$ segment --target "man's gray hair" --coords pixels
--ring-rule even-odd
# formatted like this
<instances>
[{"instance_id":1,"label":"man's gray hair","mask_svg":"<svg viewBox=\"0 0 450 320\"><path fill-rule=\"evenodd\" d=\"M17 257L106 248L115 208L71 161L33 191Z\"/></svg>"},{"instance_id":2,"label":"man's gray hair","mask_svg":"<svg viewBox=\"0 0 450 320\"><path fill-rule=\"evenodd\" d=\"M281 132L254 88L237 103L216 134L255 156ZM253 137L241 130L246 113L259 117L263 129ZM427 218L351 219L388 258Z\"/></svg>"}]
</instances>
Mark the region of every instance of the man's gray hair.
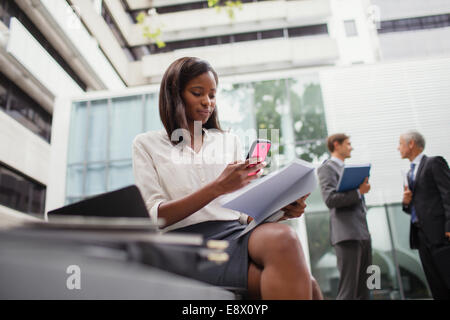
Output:
<instances>
[{"instance_id":1,"label":"man's gray hair","mask_svg":"<svg viewBox=\"0 0 450 320\"><path fill-rule=\"evenodd\" d=\"M423 135L418 132L413 130L414 131L409 131L401 135L406 142L407 143L408 143L412 140L415 141L416 144L419 148L424 149L425 147L425 140L423 136Z\"/></svg>"}]
</instances>

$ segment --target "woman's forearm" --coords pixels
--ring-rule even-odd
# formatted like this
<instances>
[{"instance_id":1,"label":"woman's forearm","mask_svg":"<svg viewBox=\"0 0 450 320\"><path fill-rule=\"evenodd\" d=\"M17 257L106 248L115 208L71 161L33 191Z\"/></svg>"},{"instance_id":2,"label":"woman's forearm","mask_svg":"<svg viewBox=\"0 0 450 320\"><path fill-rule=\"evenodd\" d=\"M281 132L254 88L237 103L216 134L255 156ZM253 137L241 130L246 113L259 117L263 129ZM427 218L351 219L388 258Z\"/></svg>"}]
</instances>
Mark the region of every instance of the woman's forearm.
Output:
<instances>
[{"instance_id":1,"label":"woman's forearm","mask_svg":"<svg viewBox=\"0 0 450 320\"><path fill-rule=\"evenodd\" d=\"M196 212L204 207L216 198L224 194L235 191L243 187L261 175L259 174L249 176L250 173L255 172L263 168L266 164L263 162L258 163L253 167L248 167L250 159L243 162L237 162L229 164L218 178L200 189L191 194L180 199L161 203L158 210L158 218L163 218L165 221L164 227L169 226L183 219Z\"/></svg>"},{"instance_id":2,"label":"woman's forearm","mask_svg":"<svg viewBox=\"0 0 450 320\"><path fill-rule=\"evenodd\" d=\"M180 199L161 203L158 209L158 218L163 218L165 222L164 227L171 225L185 218L201 209L222 194L216 184L215 180L195 192Z\"/></svg>"}]
</instances>

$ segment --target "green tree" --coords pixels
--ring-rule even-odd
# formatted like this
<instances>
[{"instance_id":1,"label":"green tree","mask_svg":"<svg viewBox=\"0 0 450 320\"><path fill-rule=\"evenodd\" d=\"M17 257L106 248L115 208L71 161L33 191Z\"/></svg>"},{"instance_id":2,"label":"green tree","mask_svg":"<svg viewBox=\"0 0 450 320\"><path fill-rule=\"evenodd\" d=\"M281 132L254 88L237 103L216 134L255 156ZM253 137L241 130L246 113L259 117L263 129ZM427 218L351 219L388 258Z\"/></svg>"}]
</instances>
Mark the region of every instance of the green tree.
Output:
<instances>
[{"instance_id":1,"label":"green tree","mask_svg":"<svg viewBox=\"0 0 450 320\"><path fill-rule=\"evenodd\" d=\"M230 20L234 20L235 16L235 10L237 9L242 10L242 2L239 0L208 0L208 7L212 7L216 8L217 12L220 13L222 9L223 8L224 8L228 15L230 19Z\"/></svg>"},{"instance_id":2,"label":"green tree","mask_svg":"<svg viewBox=\"0 0 450 320\"><path fill-rule=\"evenodd\" d=\"M296 150L299 157L307 161L317 160L327 153L325 141L327 134L323 101L320 84L315 83L311 83L305 86L302 97L292 90L295 80L289 80L291 83L290 88L291 114L293 121L295 138L297 147ZM301 149L300 153L297 149Z\"/></svg>"},{"instance_id":3,"label":"green tree","mask_svg":"<svg viewBox=\"0 0 450 320\"><path fill-rule=\"evenodd\" d=\"M281 79L276 80L258 82L254 84L255 90L255 100L257 127L259 129L280 129L280 141L283 145L283 131L286 129L281 127L281 109L284 104L289 103L291 116L293 121L297 155L302 159L309 161L317 160L327 153L325 142L327 135L323 102L320 84L311 82L304 87L303 93L298 92L294 89L295 79ZM284 148L282 145L280 149L280 154L283 154Z\"/></svg>"},{"instance_id":4,"label":"green tree","mask_svg":"<svg viewBox=\"0 0 450 320\"><path fill-rule=\"evenodd\" d=\"M136 18L137 23L142 26L142 34L145 38L149 39L156 44L159 49L166 46L165 42L161 38L163 31L163 26L152 26L152 27L147 24L147 18L152 19L156 19L157 13L155 8L151 8L147 13L145 11L141 11ZM224 8L230 19L231 23L235 18L235 10L242 10L242 2L239 0L208 0L208 7L212 8L216 8L217 13L220 13Z\"/></svg>"},{"instance_id":5,"label":"green tree","mask_svg":"<svg viewBox=\"0 0 450 320\"><path fill-rule=\"evenodd\" d=\"M276 80L262 81L245 84L246 87L251 86L253 95L253 104L256 122L256 129L267 129L268 139L275 140L271 136L271 129L278 129L280 141L279 154L284 154L286 147L294 147L292 146L286 146L283 140L283 136L287 130L292 130L292 128L282 128L282 112L286 105L289 104L289 111L292 119L297 156L307 161L312 161L317 160L327 153L326 148L325 141L327 134L323 102L320 85L313 81L306 84L300 90L295 79L276 79ZM228 95L236 96L239 91L243 89L243 84L234 84L231 89L224 91ZM270 164L267 168L267 173L270 173ZM242 100L236 103L245 103ZM248 99L251 95L243 98ZM269 153L269 157L273 154Z\"/></svg>"},{"instance_id":6,"label":"green tree","mask_svg":"<svg viewBox=\"0 0 450 320\"><path fill-rule=\"evenodd\" d=\"M281 118L280 109L286 102L286 98L285 79L279 79L277 80L263 81L254 83L254 103L256 114L256 122L257 130L266 128L268 133L267 138L273 140L271 136L271 129L278 129L279 131L280 143L279 154L284 154L284 148L282 144L283 129L281 126ZM270 152L268 156L272 156ZM269 166L267 169L270 170Z\"/></svg>"}]
</instances>

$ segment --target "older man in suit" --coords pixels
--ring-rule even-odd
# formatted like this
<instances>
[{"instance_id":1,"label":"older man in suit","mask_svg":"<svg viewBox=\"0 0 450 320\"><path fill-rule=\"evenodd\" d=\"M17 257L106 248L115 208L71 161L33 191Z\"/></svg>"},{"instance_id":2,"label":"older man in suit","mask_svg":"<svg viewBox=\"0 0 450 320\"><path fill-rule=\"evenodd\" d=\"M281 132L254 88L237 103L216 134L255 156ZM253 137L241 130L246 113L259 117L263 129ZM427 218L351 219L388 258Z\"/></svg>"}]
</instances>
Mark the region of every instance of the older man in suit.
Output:
<instances>
[{"instance_id":1,"label":"older man in suit","mask_svg":"<svg viewBox=\"0 0 450 320\"><path fill-rule=\"evenodd\" d=\"M450 171L446 161L442 156L428 157L423 153L425 146L425 138L418 131L410 131L400 136L398 149L403 159L409 159L411 166L407 177L408 185L404 187L403 202L403 211L411 215L410 234L410 245L412 249L418 249L423 268L434 299L450 299L450 288L449 284L450 274L450 248L446 249L450 244ZM437 251L445 253L437 255Z\"/></svg>"},{"instance_id":2,"label":"older man in suit","mask_svg":"<svg viewBox=\"0 0 450 320\"><path fill-rule=\"evenodd\" d=\"M330 231L331 243L335 249L340 277L337 299L369 299L369 293L367 285L367 268L372 262L371 238L368 229L366 217L367 212L363 195L371 189L367 177L358 189L342 192L337 192L338 182L344 168L344 160L351 157L352 146L348 135L340 133L328 137L327 142L328 148L331 154L331 158L322 164L318 169L318 173L322 196L330 211Z\"/></svg>"}]
</instances>

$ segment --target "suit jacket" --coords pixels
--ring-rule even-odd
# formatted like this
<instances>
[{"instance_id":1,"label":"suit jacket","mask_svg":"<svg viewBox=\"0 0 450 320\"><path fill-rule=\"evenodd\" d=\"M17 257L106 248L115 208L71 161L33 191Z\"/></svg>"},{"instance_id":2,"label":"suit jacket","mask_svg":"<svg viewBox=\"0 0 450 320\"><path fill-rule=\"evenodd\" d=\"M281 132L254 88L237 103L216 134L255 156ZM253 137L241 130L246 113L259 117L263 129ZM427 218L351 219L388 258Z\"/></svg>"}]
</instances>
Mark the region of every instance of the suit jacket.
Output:
<instances>
[{"instance_id":1,"label":"suit jacket","mask_svg":"<svg viewBox=\"0 0 450 320\"><path fill-rule=\"evenodd\" d=\"M344 192L337 192L338 182L343 170L337 163L331 160L327 160L317 170L322 196L325 203L330 210L330 236L331 244L334 245L340 242L348 240L366 240L370 239L366 218L367 212L363 197L360 198L357 190L352 190Z\"/></svg>"},{"instance_id":2,"label":"suit jacket","mask_svg":"<svg viewBox=\"0 0 450 320\"><path fill-rule=\"evenodd\" d=\"M445 237L445 232L450 232L450 170L446 161L443 157L428 157L424 155L419 165L414 181L414 187L412 191L412 202L408 205L403 205L403 209L407 214L411 214L411 206L414 205L418 221L419 228L423 230L429 245L433 246L448 243ZM412 249L418 249L418 237L411 224L410 233L410 245Z\"/></svg>"}]
</instances>

